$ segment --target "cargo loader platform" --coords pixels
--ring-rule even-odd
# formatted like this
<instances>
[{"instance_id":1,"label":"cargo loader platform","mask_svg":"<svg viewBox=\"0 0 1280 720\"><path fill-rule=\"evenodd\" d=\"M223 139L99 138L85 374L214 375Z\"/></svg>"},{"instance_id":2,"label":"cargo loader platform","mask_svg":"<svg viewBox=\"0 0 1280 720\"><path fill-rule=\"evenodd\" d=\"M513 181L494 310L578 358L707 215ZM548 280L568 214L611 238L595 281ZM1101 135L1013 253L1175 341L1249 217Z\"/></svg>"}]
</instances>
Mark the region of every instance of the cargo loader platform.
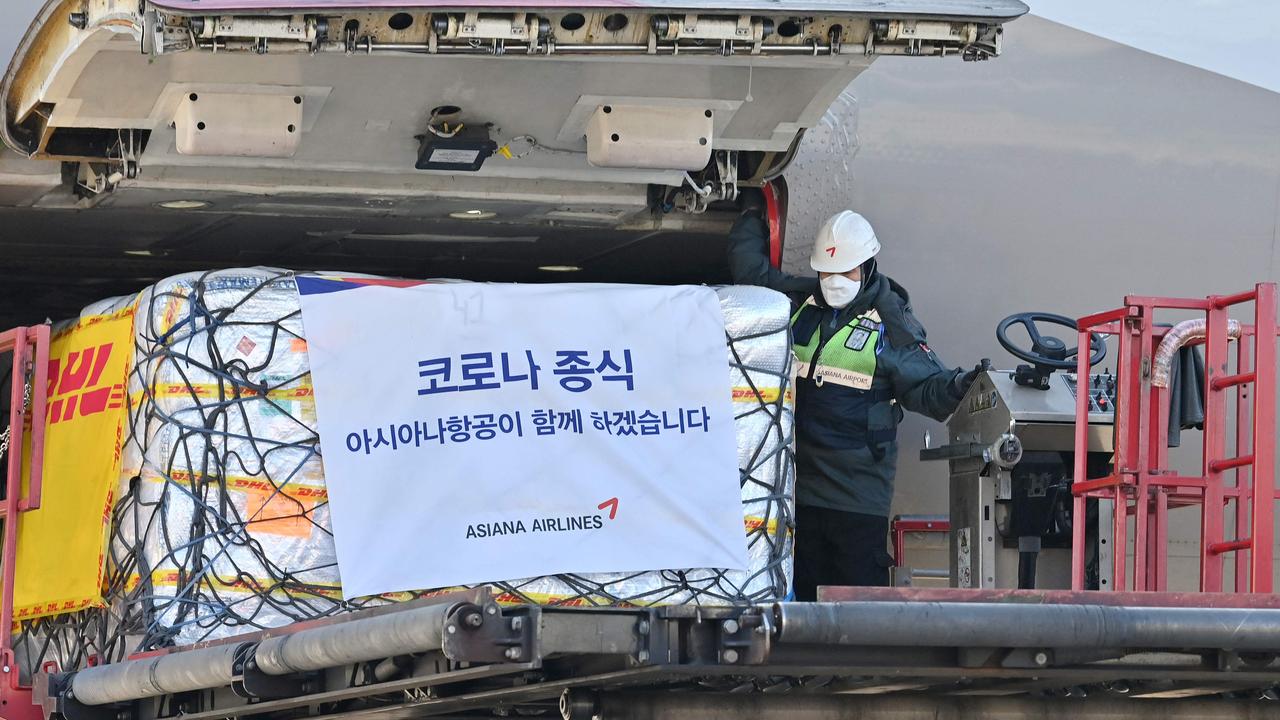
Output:
<instances>
[{"instance_id":1,"label":"cargo loader platform","mask_svg":"<svg viewBox=\"0 0 1280 720\"><path fill-rule=\"evenodd\" d=\"M66 673L48 667L35 676L33 717L61 717L67 720L139 720L168 717L196 720L297 717L361 718L559 716L566 720L776 716L816 718L1013 717L1202 717L1211 712L1246 718L1275 712L1269 700L1280 680L1280 596L1248 595L825 588L822 602L742 608L576 608L498 605L485 589L302 624Z\"/></svg>"}]
</instances>

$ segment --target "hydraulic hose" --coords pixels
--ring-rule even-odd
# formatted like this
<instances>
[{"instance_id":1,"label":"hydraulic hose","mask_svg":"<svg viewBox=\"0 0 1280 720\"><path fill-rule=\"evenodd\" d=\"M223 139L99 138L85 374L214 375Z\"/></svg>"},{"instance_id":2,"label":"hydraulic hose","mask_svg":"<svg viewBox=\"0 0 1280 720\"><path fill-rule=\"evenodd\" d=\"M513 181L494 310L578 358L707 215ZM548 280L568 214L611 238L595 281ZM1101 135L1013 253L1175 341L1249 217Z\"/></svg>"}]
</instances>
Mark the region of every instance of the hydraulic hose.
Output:
<instances>
[{"instance_id":1,"label":"hydraulic hose","mask_svg":"<svg viewBox=\"0 0 1280 720\"><path fill-rule=\"evenodd\" d=\"M1205 338L1207 334L1207 321L1203 319L1193 319L1178 323L1166 333L1153 358L1152 385L1156 387L1168 388L1170 380L1172 363L1178 351L1184 346L1193 341ZM1227 334L1229 338L1239 339L1242 331L1241 324L1235 320L1227 320Z\"/></svg>"}]
</instances>

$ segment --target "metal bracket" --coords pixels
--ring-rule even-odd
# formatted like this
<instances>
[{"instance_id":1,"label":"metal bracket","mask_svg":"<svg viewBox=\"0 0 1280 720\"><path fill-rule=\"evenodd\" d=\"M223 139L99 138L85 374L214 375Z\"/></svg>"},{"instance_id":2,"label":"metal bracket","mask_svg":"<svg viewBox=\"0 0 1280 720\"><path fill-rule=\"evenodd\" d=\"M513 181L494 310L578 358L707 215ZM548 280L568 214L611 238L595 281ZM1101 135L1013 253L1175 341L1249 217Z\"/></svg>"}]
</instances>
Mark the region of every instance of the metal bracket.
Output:
<instances>
[{"instance_id":1,"label":"metal bracket","mask_svg":"<svg viewBox=\"0 0 1280 720\"><path fill-rule=\"evenodd\" d=\"M595 692L576 690L566 688L562 693L559 700L559 709L562 720L592 720L600 716L598 696Z\"/></svg>"},{"instance_id":2,"label":"metal bracket","mask_svg":"<svg viewBox=\"0 0 1280 720\"><path fill-rule=\"evenodd\" d=\"M136 705L132 703L119 705L93 706L83 705L70 696L64 696L59 698L56 705L57 709L56 713L66 720L132 720L138 716Z\"/></svg>"},{"instance_id":3,"label":"metal bracket","mask_svg":"<svg viewBox=\"0 0 1280 720\"><path fill-rule=\"evenodd\" d=\"M1277 659L1277 653L1249 652L1222 651L1217 654L1216 661L1217 668L1224 671L1259 670L1269 668Z\"/></svg>"},{"instance_id":4,"label":"metal bracket","mask_svg":"<svg viewBox=\"0 0 1280 720\"><path fill-rule=\"evenodd\" d=\"M510 614L504 613L495 601L487 601L482 606L471 603L459 604L445 622L442 649L446 657L454 661L477 662L531 662L537 657L535 639L541 609L534 607L523 607Z\"/></svg>"},{"instance_id":5,"label":"metal bracket","mask_svg":"<svg viewBox=\"0 0 1280 720\"><path fill-rule=\"evenodd\" d=\"M933 448L920 449L919 455L920 461L951 460L955 459L982 458L988 446L976 443L953 443Z\"/></svg>"},{"instance_id":6,"label":"metal bracket","mask_svg":"<svg viewBox=\"0 0 1280 720\"><path fill-rule=\"evenodd\" d=\"M178 717L189 714L193 714L204 710L203 696L201 692L197 691L178 693L168 696L169 710L169 714Z\"/></svg>"},{"instance_id":7,"label":"metal bracket","mask_svg":"<svg viewBox=\"0 0 1280 720\"><path fill-rule=\"evenodd\" d=\"M769 614L755 612L742 614L739 618L722 620L720 624L720 661L726 664L759 665L766 662L770 654L772 637L772 622Z\"/></svg>"},{"instance_id":8,"label":"metal bracket","mask_svg":"<svg viewBox=\"0 0 1280 720\"><path fill-rule=\"evenodd\" d=\"M958 649L958 666L968 668L976 668L996 666L998 657L1003 651L997 648L977 648L963 647Z\"/></svg>"},{"instance_id":9,"label":"metal bracket","mask_svg":"<svg viewBox=\"0 0 1280 720\"><path fill-rule=\"evenodd\" d=\"M1036 649L1021 648L1011 650L999 664L1004 668L1042 668L1052 666L1055 662L1055 654L1053 650L1047 649Z\"/></svg>"},{"instance_id":10,"label":"metal bracket","mask_svg":"<svg viewBox=\"0 0 1280 720\"><path fill-rule=\"evenodd\" d=\"M650 615L637 621L635 631L638 641L639 648L635 656L635 663L640 664L659 663L663 662L663 658L669 657L670 645L670 638L655 630L662 626L656 622L656 614L652 613Z\"/></svg>"},{"instance_id":11,"label":"metal bracket","mask_svg":"<svg viewBox=\"0 0 1280 720\"><path fill-rule=\"evenodd\" d=\"M482 13L473 11L462 14L433 14L432 25L435 34L446 39L455 39L517 41L529 40L531 45L536 45L539 39L547 36L550 31L550 21L535 14L521 13Z\"/></svg>"},{"instance_id":12,"label":"metal bracket","mask_svg":"<svg viewBox=\"0 0 1280 720\"><path fill-rule=\"evenodd\" d=\"M298 148L303 131L303 96L294 92L283 92L278 94L189 92L179 103L173 118L176 148L180 154L201 156L292 157Z\"/></svg>"},{"instance_id":13,"label":"metal bracket","mask_svg":"<svg viewBox=\"0 0 1280 720\"><path fill-rule=\"evenodd\" d=\"M738 193L738 156L736 151L716 151L715 160L719 184L717 188L720 199L730 201L736 200Z\"/></svg>"},{"instance_id":14,"label":"metal bracket","mask_svg":"<svg viewBox=\"0 0 1280 720\"><path fill-rule=\"evenodd\" d=\"M242 656L234 665L234 670L239 678L232 683L232 690L236 695L248 699L270 699L290 697L311 694L323 690L323 676L318 673L303 673L288 675L271 675L261 671L252 656L247 657Z\"/></svg>"},{"instance_id":15,"label":"metal bracket","mask_svg":"<svg viewBox=\"0 0 1280 720\"><path fill-rule=\"evenodd\" d=\"M768 612L757 609L672 606L659 609L655 617L661 622L678 626L679 637L672 639L673 644L680 652L679 662L694 664L759 665L768 660L773 638L773 618Z\"/></svg>"},{"instance_id":16,"label":"metal bracket","mask_svg":"<svg viewBox=\"0 0 1280 720\"><path fill-rule=\"evenodd\" d=\"M713 167L707 171L699 174L696 178L687 180L687 185L681 189L675 197L675 204L679 209L694 214L700 214L707 210L711 202L723 200L732 201L737 198L739 190L739 180L737 172L737 151L715 151L713 158ZM693 185L701 190L691 188L688 185Z\"/></svg>"}]
</instances>

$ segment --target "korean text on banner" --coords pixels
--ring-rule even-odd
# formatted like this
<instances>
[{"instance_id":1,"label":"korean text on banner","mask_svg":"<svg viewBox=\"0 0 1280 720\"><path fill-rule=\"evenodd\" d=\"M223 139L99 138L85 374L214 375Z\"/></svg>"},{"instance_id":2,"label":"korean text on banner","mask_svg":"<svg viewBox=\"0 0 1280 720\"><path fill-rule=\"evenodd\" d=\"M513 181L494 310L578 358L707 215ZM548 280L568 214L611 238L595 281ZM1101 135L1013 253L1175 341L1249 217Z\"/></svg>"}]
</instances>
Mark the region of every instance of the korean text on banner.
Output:
<instances>
[{"instance_id":1,"label":"korean text on banner","mask_svg":"<svg viewBox=\"0 0 1280 720\"><path fill-rule=\"evenodd\" d=\"M680 568L744 569L747 564L723 314L713 289L689 286L420 284L406 288L301 276L299 282L343 597L566 573L626 572Z\"/></svg>"},{"instance_id":2,"label":"korean text on banner","mask_svg":"<svg viewBox=\"0 0 1280 720\"><path fill-rule=\"evenodd\" d=\"M47 417L34 420L45 422L43 479L41 508L19 515L15 589L15 618L24 620L73 611L102 603L101 590L114 487L119 480L121 438L126 417L125 385L132 345L133 311L129 309L110 315L89 316L53 335L50 347Z\"/></svg>"}]
</instances>

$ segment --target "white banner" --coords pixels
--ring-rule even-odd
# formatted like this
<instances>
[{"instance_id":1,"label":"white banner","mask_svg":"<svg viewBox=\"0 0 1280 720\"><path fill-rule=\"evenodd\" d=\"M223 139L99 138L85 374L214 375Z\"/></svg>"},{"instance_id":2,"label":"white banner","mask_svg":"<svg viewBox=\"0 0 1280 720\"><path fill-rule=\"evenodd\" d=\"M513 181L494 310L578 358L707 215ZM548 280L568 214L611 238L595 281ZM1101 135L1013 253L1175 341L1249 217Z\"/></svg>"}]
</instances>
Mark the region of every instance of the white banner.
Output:
<instances>
[{"instance_id":1,"label":"white banner","mask_svg":"<svg viewBox=\"0 0 1280 720\"><path fill-rule=\"evenodd\" d=\"M571 573L625 572L688 568L746 569L747 564L724 322L715 291L693 286L422 284L298 277L343 597Z\"/></svg>"}]
</instances>

